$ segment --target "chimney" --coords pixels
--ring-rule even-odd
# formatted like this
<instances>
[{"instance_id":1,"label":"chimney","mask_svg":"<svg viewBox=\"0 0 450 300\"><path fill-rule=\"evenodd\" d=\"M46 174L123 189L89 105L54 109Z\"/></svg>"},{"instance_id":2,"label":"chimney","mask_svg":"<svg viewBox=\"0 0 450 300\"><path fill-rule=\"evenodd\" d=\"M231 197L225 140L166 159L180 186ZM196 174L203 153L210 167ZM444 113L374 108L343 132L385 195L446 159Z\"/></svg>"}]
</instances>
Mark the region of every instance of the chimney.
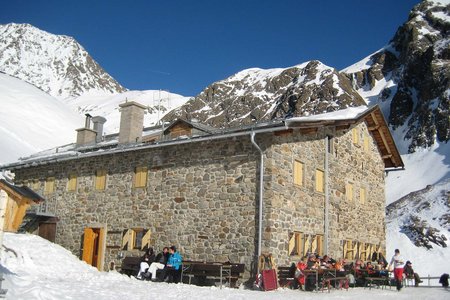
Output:
<instances>
[{"instance_id":1,"label":"chimney","mask_svg":"<svg viewBox=\"0 0 450 300\"><path fill-rule=\"evenodd\" d=\"M133 101L129 102L126 102L119 105L121 112L120 126L119 137L119 144L123 144L136 143L142 140L143 125L144 115L146 107L145 106Z\"/></svg>"},{"instance_id":2,"label":"chimney","mask_svg":"<svg viewBox=\"0 0 450 300\"><path fill-rule=\"evenodd\" d=\"M90 145L95 143L96 135L96 131L90 128L90 124L92 116L89 113L85 114L86 118L85 123L85 127L83 128L76 129L77 133L77 138L76 145L79 146L85 146Z\"/></svg>"},{"instance_id":3,"label":"chimney","mask_svg":"<svg viewBox=\"0 0 450 300\"><path fill-rule=\"evenodd\" d=\"M99 116L96 116L92 118L93 125L93 129L96 133L96 137L95 139L96 143L98 143L102 141L103 129L103 125L106 121L107 120L103 117Z\"/></svg>"}]
</instances>

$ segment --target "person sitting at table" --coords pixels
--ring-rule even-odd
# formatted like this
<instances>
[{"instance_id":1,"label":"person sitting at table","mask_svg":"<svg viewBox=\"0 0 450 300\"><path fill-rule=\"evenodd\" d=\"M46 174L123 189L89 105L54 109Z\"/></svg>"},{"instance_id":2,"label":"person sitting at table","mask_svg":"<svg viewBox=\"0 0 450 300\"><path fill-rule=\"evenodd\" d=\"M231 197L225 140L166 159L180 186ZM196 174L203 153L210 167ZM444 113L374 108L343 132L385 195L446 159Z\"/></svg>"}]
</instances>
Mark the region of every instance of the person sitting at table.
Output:
<instances>
[{"instance_id":1,"label":"person sitting at table","mask_svg":"<svg viewBox=\"0 0 450 300\"><path fill-rule=\"evenodd\" d=\"M341 258L335 263L334 267L336 271L336 276L338 277L342 277L346 275L345 264L346 263L345 259Z\"/></svg>"},{"instance_id":2,"label":"person sitting at table","mask_svg":"<svg viewBox=\"0 0 450 300\"><path fill-rule=\"evenodd\" d=\"M378 273L375 269L375 268L369 260L366 264L365 270L366 270L368 278L369 277L373 277L378 275Z\"/></svg>"},{"instance_id":3,"label":"person sitting at table","mask_svg":"<svg viewBox=\"0 0 450 300\"><path fill-rule=\"evenodd\" d=\"M321 268L326 269L332 269L333 267L331 260L328 255L324 255L320 262L320 264Z\"/></svg>"},{"instance_id":4,"label":"person sitting at table","mask_svg":"<svg viewBox=\"0 0 450 300\"><path fill-rule=\"evenodd\" d=\"M306 276L305 285L305 290L308 291L314 291L316 287L316 274L313 273ZM316 255L314 254L310 254L308 257L307 266L306 270L313 270L317 272L318 268L318 263L316 260Z\"/></svg>"},{"instance_id":5,"label":"person sitting at table","mask_svg":"<svg viewBox=\"0 0 450 300\"><path fill-rule=\"evenodd\" d=\"M178 283L180 279L179 272L182 262L182 257L178 251L177 253L177 250L175 246L171 246L169 249L170 256L169 257L166 266L163 270L161 275L161 279L166 282L171 282Z\"/></svg>"},{"instance_id":6,"label":"person sitting at table","mask_svg":"<svg viewBox=\"0 0 450 300\"><path fill-rule=\"evenodd\" d=\"M300 289L303 290L305 285L305 275L303 271L307 268L307 263L308 257L306 256L304 256L297 264L296 266L295 277L297 280Z\"/></svg>"}]
</instances>

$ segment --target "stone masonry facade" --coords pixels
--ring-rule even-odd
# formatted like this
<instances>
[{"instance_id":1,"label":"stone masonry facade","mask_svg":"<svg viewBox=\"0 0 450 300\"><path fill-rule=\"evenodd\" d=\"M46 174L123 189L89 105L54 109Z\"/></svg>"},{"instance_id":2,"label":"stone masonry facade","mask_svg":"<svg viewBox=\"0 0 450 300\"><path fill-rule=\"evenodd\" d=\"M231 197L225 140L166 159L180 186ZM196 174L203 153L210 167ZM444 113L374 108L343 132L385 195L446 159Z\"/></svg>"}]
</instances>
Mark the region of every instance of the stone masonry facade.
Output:
<instances>
[{"instance_id":1,"label":"stone masonry facade","mask_svg":"<svg viewBox=\"0 0 450 300\"><path fill-rule=\"evenodd\" d=\"M151 245L158 252L165 246L176 245L186 260L227 261L246 264L246 278L253 276L257 243L258 217L259 153L252 144L248 135L238 137L128 151L112 154L105 151L100 155L37 166L14 169L16 182L31 185L33 181L41 183L33 186L37 192L44 194L44 180L50 176L55 178L55 191L44 196L58 218L56 233L56 242L81 257L83 228L95 224L106 225L106 241L103 270L107 270L110 261L120 266L119 252L129 255L142 255L139 250L126 251L121 248L123 230L131 228L148 228L151 232ZM279 265L287 265L300 259L288 253L290 234L295 231L312 234L324 234L324 193L315 192L315 169L325 171L325 152L329 150L329 234L328 249L331 256L337 258L342 256L343 240L350 239L379 245L385 249L384 199L384 165L376 146L369 134L369 149L352 142L352 131L323 127L314 133L304 134L295 129L285 134L264 133L256 135L256 141L265 152L263 231L262 251L271 253ZM148 178L146 188L133 188L134 167L144 166L148 168ZM293 184L293 165L295 160L301 161L305 166L302 186ZM94 190L95 171L101 169L107 172L106 186L105 190ZM77 186L75 191L67 191L69 174L77 174ZM355 196L351 202L346 197L345 185L350 182L355 188ZM368 196L364 205L358 200L358 187L364 187ZM355 126L361 136L368 132L365 124L363 120ZM331 150L325 149L326 134L333 134Z\"/></svg>"}]
</instances>

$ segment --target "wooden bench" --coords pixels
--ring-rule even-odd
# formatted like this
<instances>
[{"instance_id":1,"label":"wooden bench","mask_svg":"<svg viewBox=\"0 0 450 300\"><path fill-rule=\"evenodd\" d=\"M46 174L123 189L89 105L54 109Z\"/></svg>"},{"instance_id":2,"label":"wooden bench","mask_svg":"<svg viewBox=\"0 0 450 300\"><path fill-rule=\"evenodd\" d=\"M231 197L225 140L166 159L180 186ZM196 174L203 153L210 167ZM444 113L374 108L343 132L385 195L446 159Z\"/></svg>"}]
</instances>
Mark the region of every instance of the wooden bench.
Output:
<instances>
[{"instance_id":1,"label":"wooden bench","mask_svg":"<svg viewBox=\"0 0 450 300\"><path fill-rule=\"evenodd\" d=\"M291 265L290 267L286 266L280 266L279 265L277 274L278 276L279 286L282 287L294 288L295 286L295 272L296 268L294 264L293 268Z\"/></svg>"},{"instance_id":2,"label":"wooden bench","mask_svg":"<svg viewBox=\"0 0 450 300\"><path fill-rule=\"evenodd\" d=\"M348 292L349 284L349 280L347 277L343 276L341 277L326 277L322 278L322 289L321 287L322 293L327 287L329 293L331 290L332 283L334 283L333 287L339 289L345 288ZM338 284L337 286L335 285Z\"/></svg>"},{"instance_id":3,"label":"wooden bench","mask_svg":"<svg viewBox=\"0 0 450 300\"><path fill-rule=\"evenodd\" d=\"M373 285L377 285L378 288L379 286L380 284L382 289L383 288L387 286L389 286L390 289L391 287L390 280L391 282L391 280L389 276L381 276L379 277L365 277L365 284L364 288L369 287L369 289L371 289ZM378 285L375 283L379 283Z\"/></svg>"},{"instance_id":4,"label":"wooden bench","mask_svg":"<svg viewBox=\"0 0 450 300\"><path fill-rule=\"evenodd\" d=\"M223 263L217 262L186 261L184 261L181 274L182 280L187 279L186 283L190 284L194 282L198 285L208 285L207 280L209 279L214 281L214 282L218 280L221 288L224 283L224 281L227 282L230 287L237 287L237 280L241 278L245 268L244 264Z\"/></svg>"},{"instance_id":5,"label":"wooden bench","mask_svg":"<svg viewBox=\"0 0 450 300\"><path fill-rule=\"evenodd\" d=\"M127 256L122 260L122 263L120 269L120 273L125 274L129 276L135 276L138 274L140 266L141 257L137 257Z\"/></svg>"}]
</instances>

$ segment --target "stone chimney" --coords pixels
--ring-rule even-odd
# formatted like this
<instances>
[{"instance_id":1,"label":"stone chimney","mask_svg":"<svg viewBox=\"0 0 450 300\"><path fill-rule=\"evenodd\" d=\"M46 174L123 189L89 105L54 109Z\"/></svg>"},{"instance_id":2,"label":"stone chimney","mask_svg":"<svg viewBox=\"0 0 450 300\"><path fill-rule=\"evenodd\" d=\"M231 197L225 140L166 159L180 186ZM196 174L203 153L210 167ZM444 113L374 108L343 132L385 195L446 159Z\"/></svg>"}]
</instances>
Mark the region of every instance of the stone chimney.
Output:
<instances>
[{"instance_id":1,"label":"stone chimney","mask_svg":"<svg viewBox=\"0 0 450 300\"><path fill-rule=\"evenodd\" d=\"M119 144L127 144L140 142L142 139L143 125L144 115L146 107L145 106L133 101L129 101L131 102L126 102L119 105L121 112L120 126L119 137Z\"/></svg>"},{"instance_id":2,"label":"stone chimney","mask_svg":"<svg viewBox=\"0 0 450 300\"><path fill-rule=\"evenodd\" d=\"M103 125L106 121L107 120L103 117L99 116L96 116L92 118L93 125L93 129L96 133L96 137L95 139L96 143L98 143L102 141L103 129Z\"/></svg>"},{"instance_id":3,"label":"stone chimney","mask_svg":"<svg viewBox=\"0 0 450 300\"><path fill-rule=\"evenodd\" d=\"M85 146L94 144L96 139L96 131L90 128L90 124L92 117L90 114L85 114L86 118L85 123L85 127L83 128L76 129L77 133L77 137L76 144L78 146Z\"/></svg>"}]
</instances>

